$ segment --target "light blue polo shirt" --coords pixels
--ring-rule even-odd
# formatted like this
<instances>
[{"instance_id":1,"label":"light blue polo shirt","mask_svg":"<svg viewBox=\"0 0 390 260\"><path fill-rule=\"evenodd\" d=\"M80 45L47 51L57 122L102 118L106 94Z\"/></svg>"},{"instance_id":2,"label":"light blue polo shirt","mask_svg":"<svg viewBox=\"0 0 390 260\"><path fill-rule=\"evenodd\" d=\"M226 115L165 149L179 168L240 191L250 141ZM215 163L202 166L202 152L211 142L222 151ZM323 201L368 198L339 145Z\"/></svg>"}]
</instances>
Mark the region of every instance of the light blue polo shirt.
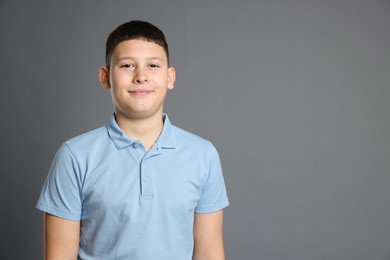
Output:
<instances>
[{"instance_id":1,"label":"light blue polo shirt","mask_svg":"<svg viewBox=\"0 0 390 260\"><path fill-rule=\"evenodd\" d=\"M212 143L172 125L167 116L163 115L164 125L162 133L152 148L146 153L141 143L128 138L117 124L114 115L107 125L69 140L60 147L54 159L37 204L38 209L65 219L81 221L81 230L78 260L96 259L167 260L191 260L193 251L193 227L194 213L208 213L220 210L229 205L218 154Z\"/></svg>"}]
</instances>

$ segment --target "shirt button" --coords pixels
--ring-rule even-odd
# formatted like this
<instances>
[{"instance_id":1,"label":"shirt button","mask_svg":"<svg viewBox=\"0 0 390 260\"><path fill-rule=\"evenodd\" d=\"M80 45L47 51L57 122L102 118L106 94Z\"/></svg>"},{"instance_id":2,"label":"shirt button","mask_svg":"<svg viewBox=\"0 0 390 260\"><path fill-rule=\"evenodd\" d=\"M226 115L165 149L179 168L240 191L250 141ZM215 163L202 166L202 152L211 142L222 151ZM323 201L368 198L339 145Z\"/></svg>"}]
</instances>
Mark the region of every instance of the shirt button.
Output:
<instances>
[{"instance_id":1,"label":"shirt button","mask_svg":"<svg viewBox=\"0 0 390 260\"><path fill-rule=\"evenodd\" d=\"M137 149L139 147L138 143L134 143L132 144L133 148Z\"/></svg>"},{"instance_id":2,"label":"shirt button","mask_svg":"<svg viewBox=\"0 0 390 260\"><path fill-rule=\"evenodd\" d=\"M149 179L147 178L143 178L143 181L146 183L150 182L149 181Z\"/></svg>"}]
</instances>

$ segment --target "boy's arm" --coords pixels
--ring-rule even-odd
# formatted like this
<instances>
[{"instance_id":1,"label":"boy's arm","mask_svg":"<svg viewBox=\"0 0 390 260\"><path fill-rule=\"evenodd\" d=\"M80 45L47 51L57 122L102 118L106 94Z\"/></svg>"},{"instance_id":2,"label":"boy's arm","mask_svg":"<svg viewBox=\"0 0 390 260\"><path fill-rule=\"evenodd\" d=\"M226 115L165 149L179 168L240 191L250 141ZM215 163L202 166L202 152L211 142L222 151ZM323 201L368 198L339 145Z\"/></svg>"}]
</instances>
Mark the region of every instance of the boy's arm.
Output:
<instances>
[{"instance_id":1,"label":"boy's arm","mask_svg":"<svg viewBox=\"0 0 390 260\"><path fill-rule=\"evenodd\" d=\"M63 219L47 213L45 213L44 219L45 237L44 242L45 246L44 250L45 260L73 260L77 258L79 242L80 230L80 221L75 221Z\"/></svg>"},{"instance_id":2,"label":"boy's arm","mask_svg":"<svg viewBox=\"0 0 390 260\"><path fill-rule=\"evenodd\" d=\"M211 213L201 214L196 213L194 219L194 249L193 260L224 260L225 258L224 252L223 235L223 210L219 210L219 211Z\"/></svg>"}]
</instances>

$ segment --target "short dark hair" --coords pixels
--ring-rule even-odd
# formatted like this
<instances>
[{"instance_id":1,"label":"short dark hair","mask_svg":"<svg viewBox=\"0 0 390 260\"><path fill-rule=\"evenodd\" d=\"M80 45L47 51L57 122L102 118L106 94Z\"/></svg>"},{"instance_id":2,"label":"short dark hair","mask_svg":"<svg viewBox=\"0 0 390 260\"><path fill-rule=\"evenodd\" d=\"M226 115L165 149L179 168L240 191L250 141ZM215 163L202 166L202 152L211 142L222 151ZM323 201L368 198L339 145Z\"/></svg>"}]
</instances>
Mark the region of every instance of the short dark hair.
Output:
<instances>
[{"instance_id":1,"label":"short dark hair","mask_svg":"<svg viewBox=\"0 0 390 260\"><path fill-rule=\"evenodd\" d=\"M112 31L109 36L106 43L106 65L108 69L110 66L110 62L112 54L116 46L123 41L135 39L141 39L158 44L159 46L163 47L164 50L167 56L167 61L169 65L169 56L168 45L166 41L165 37L163 33L160 29L153 25L148 22L144 21L134 20L122 24Z\"/></svg>"}]
</instances>

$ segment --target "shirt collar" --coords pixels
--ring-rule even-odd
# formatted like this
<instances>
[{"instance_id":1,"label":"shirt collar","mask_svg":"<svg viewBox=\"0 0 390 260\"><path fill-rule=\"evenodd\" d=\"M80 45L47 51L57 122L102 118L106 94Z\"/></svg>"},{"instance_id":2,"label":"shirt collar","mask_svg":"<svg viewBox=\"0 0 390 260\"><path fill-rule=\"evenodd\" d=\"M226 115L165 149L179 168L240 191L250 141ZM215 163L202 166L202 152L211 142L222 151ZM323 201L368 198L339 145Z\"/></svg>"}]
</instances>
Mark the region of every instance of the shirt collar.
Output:
<instances>
[{"instance_id":1,"label":"shirt collar","mask_svg":"<svg viewBox=\"0 0 390 260\"><path fill-rule=\"evenodd\" d=\"M109 136L117 148L120 149L126 148L137 141L129 138L119 126L116 121L114 113L106 126ZM175 149L177 142L175 137L173 133L174 127L171 123L167 115L163 113L163 123L164 121L163 129L160 135L156 141L156 149Z\"/></svg>"},{"instance_id":2,"label":"shirt collar","mask_svg":"<svg viewBox=\"0 0 390 260\"><path fill-rule=\"evenodd\" d=\"M157 148L166 149L175 149L177 144L177 141L174 134L174 127L171 123L167 114L163 114L163 120L164 124L163 129L159 137L158 137L156 142Z\"/></svg>"}]
</instances>

